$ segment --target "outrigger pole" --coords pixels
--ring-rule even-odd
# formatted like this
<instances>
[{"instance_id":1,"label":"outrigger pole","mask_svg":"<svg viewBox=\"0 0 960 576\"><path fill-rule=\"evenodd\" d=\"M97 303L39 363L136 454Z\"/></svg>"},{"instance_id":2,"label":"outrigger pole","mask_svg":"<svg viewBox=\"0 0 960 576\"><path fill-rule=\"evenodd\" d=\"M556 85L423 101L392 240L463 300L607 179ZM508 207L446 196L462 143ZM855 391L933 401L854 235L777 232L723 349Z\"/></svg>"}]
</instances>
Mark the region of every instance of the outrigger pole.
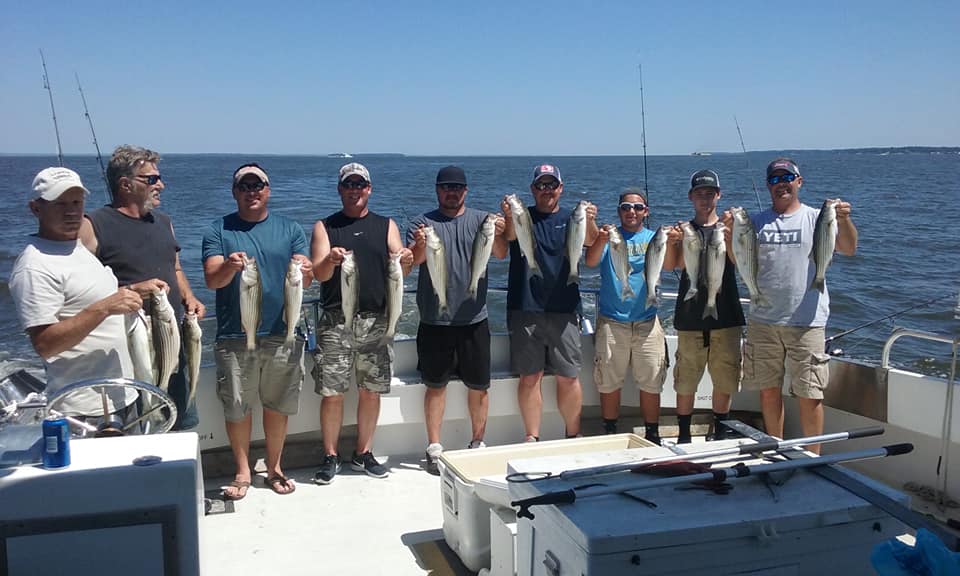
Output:
<instances>
[{"instance_id":1,"label":"outrigger pole","mask_svg":"<svg viewBox=\"0 0 960 576\"><path fill-rule=\"evenodd\" d=\"M91 117L89 113L85 97L78 74L75 72L76 81L83 105L84 111L84 115L87 119L90 130L97 155L97 159L105 186L108 204L110 201L110 188L98 143Z\"/></svg>"},{"instance_id":2,"label":"outrigger pole","mask_svg":"<svg viewBox=\"0 0 960 576\"><path fill-rule=\"evenodd\" d=\"M48 92L57 143L57 152L59 165L63 167L63 156L61 143L54 105L51 87L49 81L44 57L41 49L39 50L40 54L43 72L43 86Z\"/></svg>"},{"instance_id":3,"label":"outrigger pole","mask_svg":"<svg viewBox=\"0 0 960 576\"><path fill-rule=\"evenodd\" d=\"M645 113L643 91L642 68L642 63L638 63L641 107L641 117L642 129L641 134L643 154L643 160L644 190L648 202L649 200L648 178L647 171L647 145L645 131Z\"/></svg>"},{"instance_id":4,"label":"outrigger pole","mask_svg":"<svg viewBox=\"0 0 960 576\"><path fill-rule=\"evenodd\" d=\"M749 158L747 154L742 136L742 133L736 115L734 115L735 122L741 146L741 149L745 157L747 169L750 174L753 188L758 206L758 209L763 210L763 207L761 202L756 184L755 179L750 168Z\"/></svg>"}]
</instances>

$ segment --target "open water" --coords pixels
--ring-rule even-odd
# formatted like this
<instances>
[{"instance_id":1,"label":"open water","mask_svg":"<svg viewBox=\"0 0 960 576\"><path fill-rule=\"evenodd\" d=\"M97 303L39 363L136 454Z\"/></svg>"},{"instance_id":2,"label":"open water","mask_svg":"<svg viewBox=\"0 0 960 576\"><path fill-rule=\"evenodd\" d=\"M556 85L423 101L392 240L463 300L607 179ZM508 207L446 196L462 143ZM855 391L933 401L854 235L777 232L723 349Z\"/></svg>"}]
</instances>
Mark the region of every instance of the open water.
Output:
<instances>
[{"instance_id":1,"label":"open water","mask_svg":"<svg viewBox=\"0 0 960 576\"><path fill-rule=\"evenodd\" d=\"M895 324L952 336L960 334L960 320L954 319L960 280L960 234L954 226L960 219L960 153L894 153L839 151L800 151L789 154L799 163L806 182L800 196L805 203L818 207L826 197L840 197L850 202L861 239L856 257L836 256L827 274L832 302L828 336L938 297L953 296L851 334L834 342L849 356L878 362L882 345ZM565 183L561 204L570 207L581 197L598 204L600 222L616 222L616 199L624 187L643 184L643 160L639 157L432 157L356 156L370 169L373 182L370 209L396 219L404 230L408 218L437 206L433 183L438 168L453 163L465 168L470 186L467 205L495 212L503 195L517 192L526 203L532 202L528 186L533 166L546 161L559 166ZM180 258L196 292L212 311L203 327L208 341L216 330L212 316L214 293L204 288L200 255L201 236L212 220L235 209L230 189L232 171L243 162L256 161L266 168L272 183L271 210L301 222L308 237L314 222L339 208L335 176L344 159L302 156L170 155L164 157L159 166L165 183L160 209L171 215L182 250ZM652 227L689 218L692 212L686 193L692 172L707 167L720 173L722 189L721 209L739 205L757 211L754 179L764 208L770 204L762 172L776 152L703 156L660 156L647 158ZM40 363L18 323L7 285L12 264L37 224L27 207L32 179L38 171L57 162L54 156L0 156L0 198L6 200L0 212L0 374L21 366L38 367ZM896 366L944 377L949 367L949 346L908 340L898 341L891 359ZM68 156L65 165L79 172L91 193L88 210L104 204L108 197L94 156ZM492 328L503 330L505 314L503 293L490 294ZM400 333L416 334L416 310L412 295L407 295ZM490 260L491 286L506 286L506 261ZM660 316L669 327L673 301L661 305ZM665 272L662 283L666 291L676 291L676 278ZM584 279L584 287L596 287L596 274ZM408 287L415 287L415 272L406 281ZM316 284L306 296L317 296ZM593 310L589 298L585 310Z\"/></svg>"}]
</instances>

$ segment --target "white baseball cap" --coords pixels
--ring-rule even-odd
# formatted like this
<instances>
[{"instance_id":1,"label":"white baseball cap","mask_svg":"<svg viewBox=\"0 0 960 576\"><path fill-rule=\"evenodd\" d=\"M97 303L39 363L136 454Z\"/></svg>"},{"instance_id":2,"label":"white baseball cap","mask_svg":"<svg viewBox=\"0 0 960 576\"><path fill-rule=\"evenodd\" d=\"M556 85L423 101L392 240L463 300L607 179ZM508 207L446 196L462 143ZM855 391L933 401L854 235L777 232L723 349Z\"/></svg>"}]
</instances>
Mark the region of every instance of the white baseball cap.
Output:
<instances>
[{"instance_id":1,"label":"white baseball cap","mask_svg":"<svg viewBox=\"0 0 960 576\"><path fill-rule=\"evenodd\" d=\"M50 167L39 172L33 181L33 197L49 201L55 201L65 192L71 189L78 188L84 191L85 197L91 193L84 187L78 174L70 169L62 167Z\"/></svg>"}]
</instances>

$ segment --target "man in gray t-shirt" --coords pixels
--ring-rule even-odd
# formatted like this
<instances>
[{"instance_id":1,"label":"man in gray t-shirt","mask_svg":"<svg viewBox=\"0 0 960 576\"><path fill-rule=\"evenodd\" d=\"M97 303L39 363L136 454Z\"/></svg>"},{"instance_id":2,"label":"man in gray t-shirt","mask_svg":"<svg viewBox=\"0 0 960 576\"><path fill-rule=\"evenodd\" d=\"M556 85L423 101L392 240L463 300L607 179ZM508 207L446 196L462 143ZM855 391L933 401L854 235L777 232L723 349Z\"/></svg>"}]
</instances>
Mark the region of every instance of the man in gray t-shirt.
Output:
<instances>
[{"instance_id":1,"label":"man in gray t-shirt","mask_svg":"<svg viewBox=\"0 0 960 576\"><path fill-rule=\"evenodd\" d=\"M758 234L757 285L766 302L751 305L743 357L743 388L760 391L762 413L767 434L783 438L783 400L781 391L785 374L791 376L791 394L797 398L802 430L805 436L820 435L823 430L823 392L829 381L829 356L824 353L825 327L829 314L829 296L824 283L822 292L812 286L816 271L811 256L819 210L800 203L799 194L803 181L796 163L788 158L778 158L767 166L767 185L772 199L771 208L753 216L752 221ZM858 233L850 217L851 205L838 199L835 204L837 224L835 251L852 256L856 251ZM724 223L728 231L734 226L729 211L724 214ZM819 445L806 447L819 453ZM729 245L727 255L734 254Z\"/></svg>"},{"instance_id":2,"label":"man in gray t-shirt","mask_svg":"<svg viewBox=\"0 0 960 576\"><path fill-rule=\"evenodd\" d=\"M417 300L421 318L417 336L418 364L426 390L424 408L427 433L426 470L438 475L438 458L443 449L440 443L440 431L444 413L446 386L451 377L458 376L468 388L468 405L472 426L472 437L468 448L482 447L488 407L487 391L490 381L490 343L486 303L487 281L485 260L490 257L494 236L503 233L503 217L466 207L464 203L468 190L464 170L455 166L448 166L438 171L436 183L438 208L412 219L407 234L407 242L414 255L414 263L419 265Z\"/></svg>"}]
</instances>

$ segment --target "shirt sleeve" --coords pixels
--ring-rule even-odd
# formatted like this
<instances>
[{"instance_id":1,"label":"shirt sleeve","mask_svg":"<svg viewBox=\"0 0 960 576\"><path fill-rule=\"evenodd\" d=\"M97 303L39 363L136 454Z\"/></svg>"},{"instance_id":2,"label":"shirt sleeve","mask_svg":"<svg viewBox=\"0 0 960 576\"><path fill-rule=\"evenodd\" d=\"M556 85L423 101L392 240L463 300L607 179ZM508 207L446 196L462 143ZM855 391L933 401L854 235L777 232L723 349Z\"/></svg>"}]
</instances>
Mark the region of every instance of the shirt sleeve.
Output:
<instances>
[{"instance_id":1,"label":"shirt sleeve","mask_svg":"<svg viewBox=\"0 0 960 576\"><path fill-rule=\"evenodd\" d=\"M228 255L224 254L222 239L222 228L221 221L213 221L203 236L202 241L202 257L203 261L215 256L221 256L225 258Z\"/></svg>"},{"instance_id":2,"label":"shirt sleeve","mask_svg":"<svg viewBox=\"0 0 960 576\"><path fill-rule=\"evenodd\" d=\"M60 281L45 271L25 268L14 273L10 279L9 288L14 301L21 324L24 330L34 327L55 324L60 321L58 314L64 305L64 294Z\"/></svg>"},{"instance_id":3,"label":"shirt sleeve","mask_svg":"<svg viewBox=\"0 0 960 576\"><path fill-rule=\"evenodd\" d=\"M291 249L291 254L299 254L309 258L308 245L305 232L300 224L295 222L291 222L293 230L293 239Z\"/></svg>"}]
</instances>

